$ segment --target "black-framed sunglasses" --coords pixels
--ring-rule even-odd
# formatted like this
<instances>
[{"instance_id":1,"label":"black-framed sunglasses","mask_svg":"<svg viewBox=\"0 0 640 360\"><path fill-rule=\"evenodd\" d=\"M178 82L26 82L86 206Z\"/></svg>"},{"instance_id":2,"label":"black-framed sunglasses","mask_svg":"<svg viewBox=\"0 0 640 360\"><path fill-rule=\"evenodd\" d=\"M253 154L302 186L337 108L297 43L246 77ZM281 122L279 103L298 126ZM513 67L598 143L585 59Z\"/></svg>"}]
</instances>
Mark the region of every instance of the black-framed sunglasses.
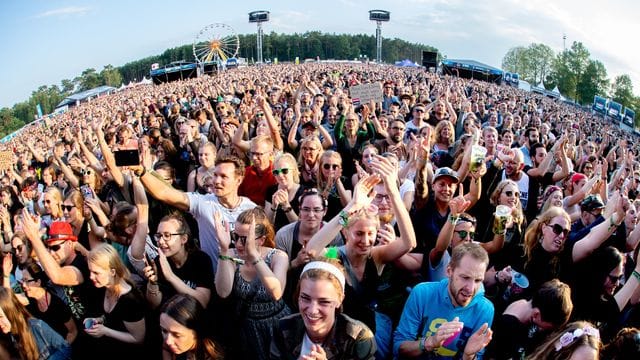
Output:
<instances>
[{"instance_id":1,"label":"black-framed sunglasses","mask_svg":"<svg viewBox=\"0 0 640 360\"><path fill-rule=\"evenodd\" d=\"M471 238L469 239L473 239L475 235L475 232L465 231L466 230L461 230L459 231L454 231L461 237L459 238L464 239L468 236Z\"/></svg>"},{"instance_id":2,"label":"black-framed sunglasses","mask_svg":"<svg viewBox=\"0 0 640 360\"><path fill-rule=\"evenodd\" d=\"M247 236L240 235L238 234L234 231L230 232L231 240L234 244L236 243L240 243L244 245L246 242Z\"/></svg>"},{"instance_id":3,"label":"black-framed sunglasses","mask_svg":"<svg viewBox=\"0 0 640 360\"><path fill-rule=\"evenodd\" d=\"M504 192L506 196L510 197L515 195L515 197L520 198L520 192L514 191L516 192L512 191L509 190Z\"/></svg>"},{"instance_id":4,"label":"black-framed sunglasses","mask_svg":"<svg viewBox=\"0 0 640 360\"><path fill-rule=\"evenodd\" d=\"M60 250L60 249L64 243L60 243L62 244L48 245L47 244L47 249L50 251L56 252Z\"/></svg>"},{"instance_id":5,"label":"black-framed sunglasses","mask_svg":"<svg viewBox=\"0 0 640 360\"><path fill-rule=\"evenodd\" d=\"M340 165L336 164L323 164L323 168L326 170L330 170L331 169L336 170L340 168Z\"/></svg>"},{"instance_id":6,"label":"black-framed sunglasses","mask_svg":"<svg viewBox=\"0 0 640 360\"><path fill-rule=\"evenodd\" d=\"M547 224L547 226L551 227L554 233L554 234L559 235L563 234L565 238L569 234L570 230L565 228L558 224Z\"/></svg>"},{"instance_id":7,"label":"black-framed sunglasses","mask_svg":"<svg viewBox=\"0 0 640 360\"><path fill-rule=\"evenodd\" d=\"M22 244L18 245L16 247L12 247L12 249L13 249L15 253L19 253L23 251L24 247L24 245Z\"/></svg>"},{"instance_id":8,"label":"black-framed sunglasses","mask_svg":"<svg viewBox=\"0 0 640 360\"><path fill-rule=\"evenodd\" d=\"M64 212L65 210L70 212L70 211L77 206L74 205L61 205L61 208Z\"/></svg>"},{"instance_id":9,"label":"black-framed sunglasses","mask_svg":"<svg viewBox=\"0 0 640 360\"><path fill-rule=\"evenodd\" d=\"M290 169L288 168L283 168L279 169L273 169L272 172L274 176L278 176L280 174L287 175L289 173Z\"/></svg>"}]
</instances>

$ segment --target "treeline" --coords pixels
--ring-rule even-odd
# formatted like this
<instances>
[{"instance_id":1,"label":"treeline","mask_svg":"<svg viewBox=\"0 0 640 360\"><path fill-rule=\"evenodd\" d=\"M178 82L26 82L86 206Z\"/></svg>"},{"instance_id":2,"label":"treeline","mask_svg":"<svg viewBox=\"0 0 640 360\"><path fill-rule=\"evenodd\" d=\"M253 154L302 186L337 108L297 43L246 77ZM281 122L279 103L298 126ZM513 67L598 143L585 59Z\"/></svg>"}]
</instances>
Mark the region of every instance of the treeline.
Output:
<instances>
[{"instance_id":1,"label":"treeline","mask_svg":"<svg viewBox=\"0 0 640 360\"><path fill-rule=\"evenodd\" d=\"M28 100L16 104L11 108L0 108L0 139L35 119L37 103L41 106L43 114L51 113L59 102L71 94L104 85L118 87L122 84L141 80L144 76L148 77L152 63L165 65L178 60L194 61L192 43L165 50L162 54L148 57L128 63L118 68L108 64L99 72L93 68L87 69L74 79L63 79L60 85L42 86L33 92ZM363 57L375 60L376 48L375 36L369 35L326 34L315 31L299 34L278 34L274 32L263 36L263 58L272 60L276 58L281 62L292 61L297 57L301 60L306 58L337 59L353 59ZM413 43L398 39L383 39L382 60L389 63L399 60L408 59L420 63L423 50L430 51L438 51L434 47ZM239 49L238 56L246 58L251 62L257 58L255 34L239 35Z\"/></svg>"},{"instance_id":2,"label":"treeline","mask_svg":"<svg viewBox=\"0 0 640 360\"><path fill-rule=\"evenodd\" d=\"M557 86L561 93L581 104L587 105L592 103L595 95L606 97L632 109L637 113L640 109L640 97L634 96L632 82L629 76L625 74L617 76L612 80L608 79L607 70L603 63L596 59L592 59L589 50L580 42L573 42L570 47L556 54L548 45L533 43L526 47L522 46L510 48L503 58L502 68L507 71L520 73L520 78L534 85L544 86L549 91ZM637 118L636 126L640 121L640 113Z\"/></svg>"}]
</instances>

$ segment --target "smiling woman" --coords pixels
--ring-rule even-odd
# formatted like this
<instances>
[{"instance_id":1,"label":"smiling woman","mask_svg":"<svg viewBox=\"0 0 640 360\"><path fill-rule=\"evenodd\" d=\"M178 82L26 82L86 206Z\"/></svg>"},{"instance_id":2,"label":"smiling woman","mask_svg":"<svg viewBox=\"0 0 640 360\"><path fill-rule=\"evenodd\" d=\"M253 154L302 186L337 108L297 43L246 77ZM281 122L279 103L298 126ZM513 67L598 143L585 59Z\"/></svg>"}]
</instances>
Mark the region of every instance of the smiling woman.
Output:
<instances>
[{"instance_id":1,"label":"smiling woman","mask_svg":"<svg viewBox=\"0 0 640 360\"><path fill-rule=\"evenodd\" d=\"M342 302L344 298L345 279L344 270L336 259L323 259L310 262L305 266L302 272L296 296L300 312L281 319L275 331L271 351L271 357L281 359L297 359L303 356L323 358L373 359L376 351L375 339L371 330L363 323L342 314Z\"/></svg>"}]
</instances>

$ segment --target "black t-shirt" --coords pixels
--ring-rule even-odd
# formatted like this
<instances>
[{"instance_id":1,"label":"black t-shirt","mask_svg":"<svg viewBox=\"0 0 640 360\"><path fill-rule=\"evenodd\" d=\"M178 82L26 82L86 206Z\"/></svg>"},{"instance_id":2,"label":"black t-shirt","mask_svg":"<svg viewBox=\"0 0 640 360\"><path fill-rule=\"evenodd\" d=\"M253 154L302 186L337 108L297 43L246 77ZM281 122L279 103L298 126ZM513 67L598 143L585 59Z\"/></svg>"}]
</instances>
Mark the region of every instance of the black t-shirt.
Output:
<instances>
[{"instance_id":1,"label":"black t-shirt","mask_svg":"<svg viewBox=\"0 0 640 360\"><path fill-rule=\"evenodd\" d=\"M424 253L426 257L429 254L430 250L434 248L438 235L445 223L449 215L449 211L447 208L447 213L443 216L437 211L435 199L433 192L430 192L429 197L425 206L419 209L412 209L410 214L412 223L415 230L416 238L418 240L416 249L412 252Z\"/></svg>"},{"instance_id":2,"label":"black t-shirt","mask_svg":"<svg viewBox=\"0 0 640 360\"><path fill-rule=\"evenodd\" d=\"M284 226L289 224L290 222L281 207L277 207L276 216L274 223L274 227L276 231ZM299 202L298 200L305 190L305 187L301 185L298 189L291 202L290 200L290 205L295 213L299 215ZM278 189L278 184L272 186L267 189L265 198L271 205L273 209L274 205L271 201L273 195Z\"/></svg>"},{"instance_id":3,"label":"black t-shirt","mask_svg":"<svg viewBox=\"0 0 640 360\"><path fill-rule=\"evenodd\" d=\"M195 250L188 254L187 261L178 269L173 262L169 261L173 273L179 278L188 286L193 289L200 287L212 289L214 285L214 278L213 267L211 259L208 255L200 250ZM165 302L177 293L171 284L164 278L160 271L159 278L159 284L162 295L162 301ZM159 259L155 259L157 269L160 269Z\"/></svg>"},{"instance_id":4,"label":"black t-shirt","mask_svg":"<svg viewBox=\"0 0 640 360\"><path fill-rule=\"evenodd\" d=\"M572 253L574 244L566 243L560 254L553 255L544 250L540 244L533 251L531 260L527 264L525 259L524 273L527 277L530 283L526 293L534 293L544 282L557 278L566 282L570 274L573 263Z\"/></svg>"},{"instance_id":5,"label":"black t-shirt","mask_svg":"<svg viewBox=\"0 0 640 360\"><path fill-rule=\"evenodd\" d=\"M70 265L79 270L83 278L83 283L72 286L55 286L57 294L69 308L73 317L77 323L81 323L84 318L96 313L96 309L91 307L95 302L96 292L95 287L91 284L90 275L87 263L86 258L79 253L76 253L76 257Z\"/></svg>"},{"instance_id":6,"label":"black t-shirt","mask_svg":"<svg viewBox=\"0 0 640 360\"><path fill-rule=\"evenodd\" d=\"M493 334L493 338L488 347L485 356L489 358L493 357L497 360L505 359L521 359L522 355L525 351L525 347L528 338L529 326L521 323L515 316L507 314L502 314L496 318L492 326Z\"/></svg>"},{"instance_id":7,"label":"black t-shirt","mask_svg":"<svg viewBox=\"0 0 640 360\"><path fill-rule=\"evenodd\" d=\"M132 323L145 319L146 305L143 295L133 286L130 292L120 296L111 312L107 313L104 310L104 299L106 288L99 289L99 295L96 300L98 301L95 307L101 307L104 318L104 325L111 329L122 332L128 332L124 322ZM94 341L98 347L99 358L104 359L116 359L139 358L141 355L142 346L123 342L107 336L104 336Z\"/></svg>"},{"instance_id":8,"label":"black t-shirt","mask_svg":"<svg viewBox=\"0 0 640 360\"><path fill-rule=\"evenodd\" d=\"M70 310L58 296L51 294L45 295L51 298L47 310L43 312L39 310L36 300L28 297L29 303L26 308L32 316L46 322L51 328L57 332L64 338L66 338L68 330L64 324L73 318Z\"/></svg>"}]
</instances>

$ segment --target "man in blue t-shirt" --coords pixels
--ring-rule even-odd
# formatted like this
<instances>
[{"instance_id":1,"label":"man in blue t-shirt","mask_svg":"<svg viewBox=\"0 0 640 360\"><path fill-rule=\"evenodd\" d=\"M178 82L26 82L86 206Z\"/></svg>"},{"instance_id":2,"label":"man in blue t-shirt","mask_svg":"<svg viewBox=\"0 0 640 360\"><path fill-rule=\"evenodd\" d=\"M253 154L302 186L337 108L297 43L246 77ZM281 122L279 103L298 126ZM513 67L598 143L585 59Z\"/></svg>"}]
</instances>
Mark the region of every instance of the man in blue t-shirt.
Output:
<instances>
[{"instance_id":1,"label":"man in blue t-shirt","mask_svg":"<svg viewBox=\"0 0 640 360\"><path fill-rule=\"evenodd\" d=\"M394 354L398 359L416 358L443 359L447 358L468 359L481 359L485 347L491 339L492 333L490 328L494 314L493 304L485 298L482 284L489 259L486 251L478 243L466 243L455 247L447 270L447 278L439 282L428 282L417 285L411 293L406 303L398 326L394 334Z\"/></svg>"}]
</instances>

